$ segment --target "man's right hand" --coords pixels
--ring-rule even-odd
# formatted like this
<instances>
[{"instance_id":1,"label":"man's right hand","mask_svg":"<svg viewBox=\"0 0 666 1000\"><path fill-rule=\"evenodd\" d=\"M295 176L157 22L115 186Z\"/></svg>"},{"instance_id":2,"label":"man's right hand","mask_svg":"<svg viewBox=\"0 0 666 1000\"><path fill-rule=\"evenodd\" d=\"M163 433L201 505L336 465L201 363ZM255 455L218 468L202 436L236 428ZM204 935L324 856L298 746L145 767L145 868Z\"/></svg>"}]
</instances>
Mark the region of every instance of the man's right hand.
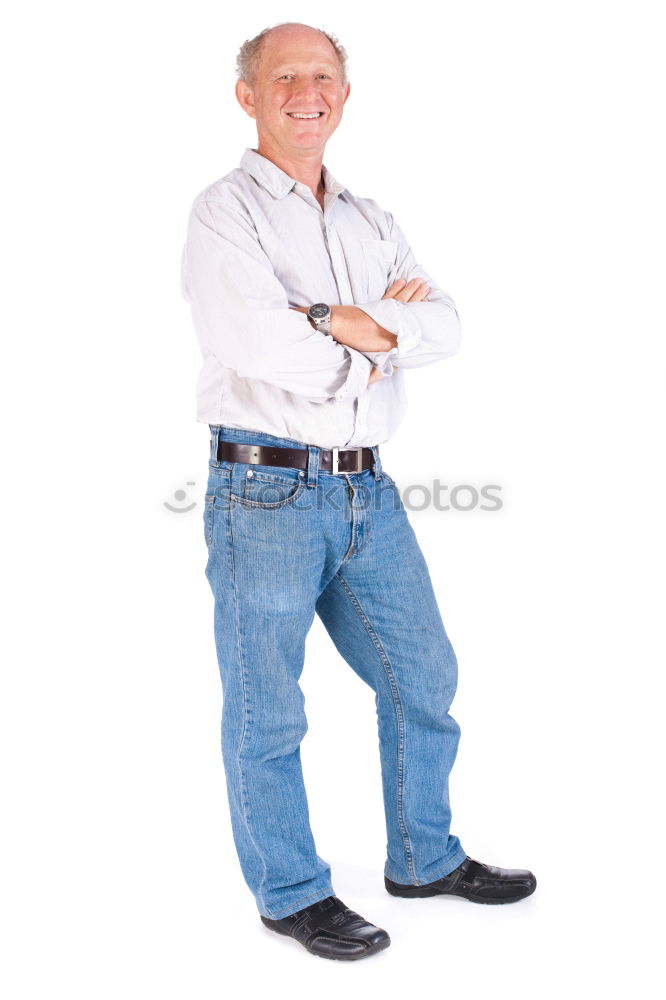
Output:
<instances>
[{"instance_id":1,"label":"man's right hand","mask_svg":"<svg viewBox=\"0 0 666 1000\"><path fill-rule=\"evenodd\" d=\"M404 303L421 301L425 299L430 290L423 280L418 278L414 278L407 282L402 277L393 282L382 297L383 299L392 298Z\"/></svg>"}]
</instances>

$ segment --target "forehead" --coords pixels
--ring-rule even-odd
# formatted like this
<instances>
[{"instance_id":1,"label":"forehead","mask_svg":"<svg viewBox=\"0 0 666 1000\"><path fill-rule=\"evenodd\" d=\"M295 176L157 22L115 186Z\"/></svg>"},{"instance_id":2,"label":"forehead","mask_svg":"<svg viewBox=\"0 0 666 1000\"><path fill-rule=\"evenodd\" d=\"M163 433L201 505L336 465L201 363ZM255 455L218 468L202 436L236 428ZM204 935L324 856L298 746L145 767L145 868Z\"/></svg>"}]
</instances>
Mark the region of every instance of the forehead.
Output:
<instances>
[{"instance_id":1,"label":"forehead","mask_svg":"<svg viewBox=\"0 0 666 1000\"><path fill-rule=\"evenodd\" d=\"M314 65L336 69L340 67L336 52L328 39L319 33L312 32L299 34L275 33L267 37L262 48L261 61L264 68L277 69L289 65L300 65L311 69Z\"/></svg>"}]
</instances>

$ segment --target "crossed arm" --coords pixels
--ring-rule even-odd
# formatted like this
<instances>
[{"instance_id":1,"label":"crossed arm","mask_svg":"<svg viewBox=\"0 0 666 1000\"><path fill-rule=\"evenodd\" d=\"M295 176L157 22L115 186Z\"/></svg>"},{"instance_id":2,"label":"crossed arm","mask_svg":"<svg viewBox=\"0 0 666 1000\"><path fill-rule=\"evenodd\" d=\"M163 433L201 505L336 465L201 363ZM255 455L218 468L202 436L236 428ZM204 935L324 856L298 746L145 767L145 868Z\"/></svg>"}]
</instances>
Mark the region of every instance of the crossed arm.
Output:
<instances>
[{"instance_id":1,"label":"crossed arm","mask_svg":"<svg viewBox=\"0 0 666 1000\"><path fill-rule=\"evenodd\" d=\"M370 315L357 306L351 305L333 305L331 309L331 335L336 342L362 352L381 352L390 350L397 345L398 337L378 324ZM416 278L407 281L401 278L392 283L384 294L383 299L392 298L401 303L424 301L430 289L422 279ZM368 380L368 386L384 376L382 372L377 366L373 365ZM307 313L309 307L289 307L297 311Z\"/></svg>"},{"instance_id":2,"label":"crossed arm","mask_svg":"<svg viewBox=\"0 0 666 1000\"><path fill-rule=\"evenodd\" d=\"M392 375L394 357L402 369L422 367L457 352L461 331L454 301L419 265L404 235L388 212L384 214L386 236L398 246L392 272L405 277L390 284L381 300L332 307L331 337L313 329L305 317L289 316L292 311L306 312L306 307L290 307L287 293L259 240L256 228L244 209L221 198L196 199L191 210L182 258L181 292L191 306L194 325L204 358L236 372L239 377L264 381L314 402L353 398L384 375Z\"/></svg>"}]
</instances>

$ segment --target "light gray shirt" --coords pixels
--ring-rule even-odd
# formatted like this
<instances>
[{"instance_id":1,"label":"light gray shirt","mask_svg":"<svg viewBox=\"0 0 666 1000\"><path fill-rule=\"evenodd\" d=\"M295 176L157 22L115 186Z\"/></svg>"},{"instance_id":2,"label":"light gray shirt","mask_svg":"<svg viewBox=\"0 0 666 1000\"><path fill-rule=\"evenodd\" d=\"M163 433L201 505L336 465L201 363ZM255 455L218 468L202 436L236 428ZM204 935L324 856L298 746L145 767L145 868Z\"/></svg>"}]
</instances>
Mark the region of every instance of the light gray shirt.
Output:
<instances>
[{"instance_id":1,"label":"light gray shirt","mask_svg":"<svg viewBox=\"0 0 666 1000\"><path fill-rule=\"evenodd\" d=\"M389 441L406 411L405 372L423 366L455 354L460 344L460 322L453 300L420 265L395 220L372 199L355 197L322 166L325 194L323 211L310 189L251 148L246 148L238 167L200 192L192 203L182 257L181 292L189 304L203 360L197 383L197 421L266 432L326 448L367 446ZM386 352L360 352L336 342L331 336L312 328L305 314L289 308L319 302L358 306L397 338L397 346ZM398 278L421 277L432 289L424 302L404 303L382 297L391 283ZM367 386L373 363L380 367L386 376Z\"/></svg>"}]
</instances>

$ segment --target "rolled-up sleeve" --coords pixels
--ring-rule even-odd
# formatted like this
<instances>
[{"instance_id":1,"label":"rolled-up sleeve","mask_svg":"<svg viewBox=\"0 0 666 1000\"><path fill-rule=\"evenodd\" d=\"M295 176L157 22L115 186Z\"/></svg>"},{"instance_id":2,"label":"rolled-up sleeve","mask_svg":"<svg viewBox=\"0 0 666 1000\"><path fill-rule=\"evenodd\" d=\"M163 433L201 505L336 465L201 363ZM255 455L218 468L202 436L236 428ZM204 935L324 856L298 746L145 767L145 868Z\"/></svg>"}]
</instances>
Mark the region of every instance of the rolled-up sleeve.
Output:
<instances>
[{"instance_id":1,"label":"rolled-up sleeve","mask_svg":"<svg viewBox=\"0 0 666 1000\"><path fill-rule=\"evenodd\" d=\"M357 396L366 389L372 362L366 355L336 342L333 338L313 328L303 313L290 309L288 297L260 243L252 222L240 209L217 200L199 200L192 204L181 261L181 293L190 304L193 323L204 359L212 357L244 378L261 380L313 401Z\"/></svg>"},{"instance_id":2,"label":"rolled-up sleeve","mask_svg":"<svg viewBox=\"0 0 666 1000\"><path fill-rule=\"evenodd\" d=\"M392 298L357 305L385 329L397 336L397 346L386 352L366 352L366 357L388 374L392 374L393 364L405 368L415 368L427 365L455 354L460 346L461 336L459 315L454 301L417 262L413 251L390 212L386 212L390 238L398 244L395 268L391 282L403 277L407 281L416 277L421 278L430 288L427 298L419 302L402 303Z\"/></svg>"}]
</instances>

